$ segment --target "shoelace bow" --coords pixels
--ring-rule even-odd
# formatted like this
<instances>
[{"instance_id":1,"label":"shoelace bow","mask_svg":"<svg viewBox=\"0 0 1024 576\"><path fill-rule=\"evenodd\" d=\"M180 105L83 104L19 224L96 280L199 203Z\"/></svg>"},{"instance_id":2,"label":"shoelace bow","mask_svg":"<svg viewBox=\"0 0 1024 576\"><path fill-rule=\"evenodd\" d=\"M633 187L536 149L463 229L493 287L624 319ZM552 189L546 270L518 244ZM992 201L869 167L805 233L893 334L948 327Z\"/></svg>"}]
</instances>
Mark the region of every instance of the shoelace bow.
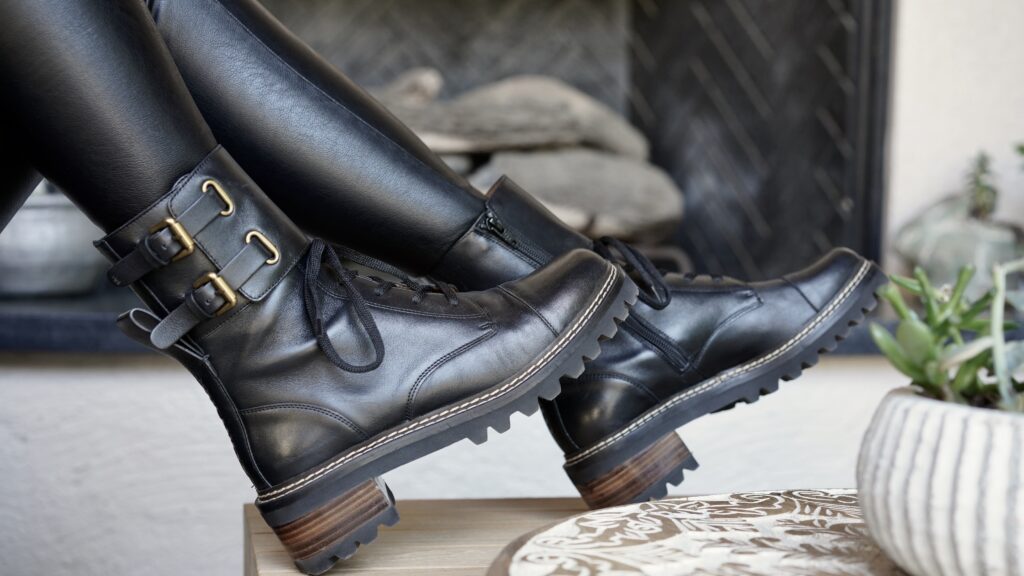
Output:
<instances>
[{"instance_id":1,"label":"shoelace bow","mask_svg":"<svg viewBox=\"0 0 1024 576\"><path fill-rule=\"evenodd\" d=\"M647 305L657 310L665 308L671 302L671 295L662 273L645 255L635 248L615 238L609 237L602 237L594 243L594 250L603 257L612 261L616 260L615 253L617 253L621 264L625 270L641 289L638 298Z\"/></svg>"},{"instance_id":2,"label":"shoelace bow","mask_svg":"<svg viewBox=\"0 0 1024 576\"><path fill-rule=\"evenodd\" d=\"M382 338L365 298L353 284L353 280L359 276L357 272L344 267L335 248L318 239L313 239L306 258L304 285L304 301L306 313L320 348L330 361L343 370L354 373L362 373L374 370L382 363L385 351ZM369 338L374 351L374 361L360 365L350 363L341 358L330 339L326 326L330 318L326 317L323 308L322 295L316 284L324 267L331 271L345 290L349 298L357 319ZM417 282L400 270L387 264L348 249L339 248L345 258L401 279L401 284L374 276L366 276L376 284L375 295L382 296L395 287L402 286L414 291L412 299L414 304L419 304L428 292L435 291L442 293L451 306L459 305L456 289L450 284L434 281L429 283Z\"/></svg>"}]
</instances>

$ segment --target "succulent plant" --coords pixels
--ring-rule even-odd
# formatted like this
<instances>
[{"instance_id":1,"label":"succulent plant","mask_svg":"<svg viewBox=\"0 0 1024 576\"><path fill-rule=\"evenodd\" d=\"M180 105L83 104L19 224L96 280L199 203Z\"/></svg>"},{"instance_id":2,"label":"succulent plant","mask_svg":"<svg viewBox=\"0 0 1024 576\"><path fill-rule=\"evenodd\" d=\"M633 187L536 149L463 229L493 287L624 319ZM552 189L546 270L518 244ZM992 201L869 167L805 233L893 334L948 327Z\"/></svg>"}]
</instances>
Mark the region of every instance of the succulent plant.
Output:
<instances>
[{"instance_id":1,"label":"succulent plant","mask_svg":"<svg viewBox=\"0 0 1024 576\"><path fill-rule=\"evenodd\" d=\"M995 211L998 197L998 192L994 184L990 156L984 152L979 152L973 161L971 168L968 173L967 184L970 201L970 212L972 217L984 220L988 220Z\"/></svg>"},{"instance_id":2,"label":"succulent plant","mask_svg":"<svg viewBox=\"0 0 1024 576\"><path fill-rule=\"evenodd\" d=\"M1013 375L1024 368L1024 341L1006 341L1005 332L1016 327L1004 320L1007 306L1023 310L1024 302L1021 291L1007 291L1007 277L1024 271L1024 259L995 266L993 270L993 289L977 300L971 302L963 295L976 270L969 266L962 268L953 287L935 288L921 268L915 269L913 278L891 276L892 283L881 290L880 295L891 304L900 319L894 335L883 326L874 322L869 329L876 345L896 368L909 377L926 395L953 402L1024 413L1024 384ZM903 291L919 299L921 314L912 309L903 296Z\"/></svg>"}]
</instances>

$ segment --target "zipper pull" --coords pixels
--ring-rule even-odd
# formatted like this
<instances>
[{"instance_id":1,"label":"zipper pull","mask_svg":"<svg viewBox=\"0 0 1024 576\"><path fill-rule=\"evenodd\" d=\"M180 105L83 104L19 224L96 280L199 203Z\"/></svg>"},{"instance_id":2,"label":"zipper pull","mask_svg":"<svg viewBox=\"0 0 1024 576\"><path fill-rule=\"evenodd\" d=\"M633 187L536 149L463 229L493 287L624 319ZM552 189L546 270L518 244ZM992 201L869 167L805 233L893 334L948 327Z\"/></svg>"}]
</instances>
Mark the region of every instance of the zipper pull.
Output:
<instances>
[{"instance_id":1,"label":"zipper pull","mask_svg":"<svg viewBox=\"0 0 1024 576\"><path fill-rule=\"evenodd\" d=\"M484 228L498 236L503 240L512 246L517 246L518 243L514 236L507 230L505 226L494 212L488 210L485 215L483 222Z\"/></svg>"}]
</instances>

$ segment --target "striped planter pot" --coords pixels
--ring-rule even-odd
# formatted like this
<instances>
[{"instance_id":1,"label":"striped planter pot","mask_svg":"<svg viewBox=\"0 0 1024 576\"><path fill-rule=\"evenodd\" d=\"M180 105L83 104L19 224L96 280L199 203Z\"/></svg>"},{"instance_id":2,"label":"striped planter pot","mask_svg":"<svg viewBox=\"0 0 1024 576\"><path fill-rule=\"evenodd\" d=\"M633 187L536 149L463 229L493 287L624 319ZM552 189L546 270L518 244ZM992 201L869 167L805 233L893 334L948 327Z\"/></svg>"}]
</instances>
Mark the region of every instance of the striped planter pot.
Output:
<instances>
[{"instance_id":1,"label":"striped planter pot","mask_svg":"<svg viewBox=\"0 0 1024 576\"><path fill-rule=\"evenodd\" d=\"M910 388L892 391L880 405L862 442L857 471L859 497L870 535L888 556L907 571L918 576L997 575L1024 576L1024 416L992 410L972 408L917 396Z\"/></svg>"}]
</instances>

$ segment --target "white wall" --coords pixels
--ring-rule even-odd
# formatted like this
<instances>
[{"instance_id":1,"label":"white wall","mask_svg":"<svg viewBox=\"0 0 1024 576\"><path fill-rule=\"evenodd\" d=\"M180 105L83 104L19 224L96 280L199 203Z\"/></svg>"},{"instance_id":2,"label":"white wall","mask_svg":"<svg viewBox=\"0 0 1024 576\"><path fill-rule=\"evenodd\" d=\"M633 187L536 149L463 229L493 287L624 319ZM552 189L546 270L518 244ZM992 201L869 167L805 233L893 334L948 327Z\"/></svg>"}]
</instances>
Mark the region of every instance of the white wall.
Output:
<instances>
[{"instance_id":1,"label":"white wall","mask_svg":"<svg viewBox=\"0 0 1024 576\"><path fill-rule=\"evenodd\" d=\"M1002 194L998 216L1024 224L1024 162L1011 150L1014 144L1024 142L1024 3L1017 0L901 0L896 3L895 57L890 115L889 168L887 229L891 233L929 204L961 188L970 160L982 148L992 155Z\"/></svg>"},{"instance_id":2,"label":"white wall","mask_svg":"<svg viewBox=\"0 0 1024 576\"><path fill-rule=\"evenodd\" d=\"M69 358L0 356L0 487L0 575L237 574L241 571L241 506L255 495L236 461L221 424L200 386L181 368L163 358ZM673 492L694 494L757 489L854 486L854 463L861 434L884 391L901 384L903 379L880 361L837 358L828 359L800 380L782 385L782 391L757 403L697 421L684 429L684 438L702 465ZM576 495L561 469L561 457L539 416L514 418L512 430L480 446L463 442L388 474L386 479L399 499Z\"/></svg>"}]
</instances>

